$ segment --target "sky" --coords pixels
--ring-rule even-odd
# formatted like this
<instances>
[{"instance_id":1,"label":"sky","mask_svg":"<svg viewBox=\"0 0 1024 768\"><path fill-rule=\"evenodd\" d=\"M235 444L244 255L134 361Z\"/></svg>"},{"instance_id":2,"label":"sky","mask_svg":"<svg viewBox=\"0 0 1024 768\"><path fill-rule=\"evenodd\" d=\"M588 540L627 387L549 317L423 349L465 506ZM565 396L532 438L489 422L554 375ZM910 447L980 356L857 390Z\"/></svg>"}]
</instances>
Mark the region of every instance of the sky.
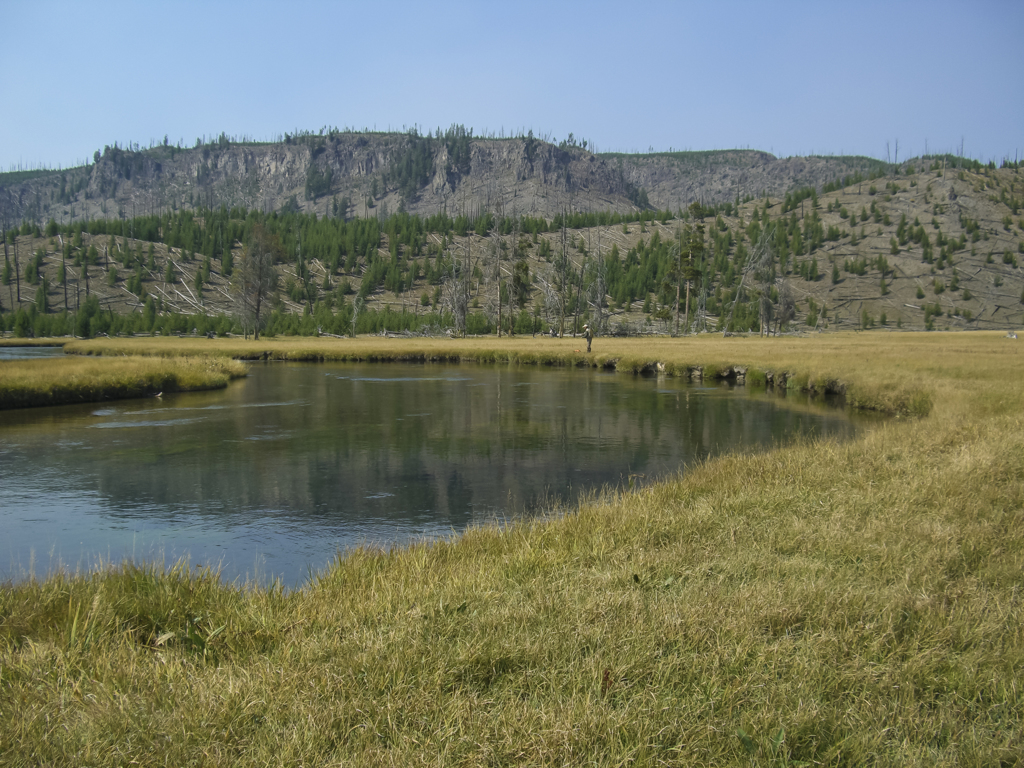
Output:
<instances>
[{"instance_id":1,"label":"sky","mask_svg":"<svg viewBox=\"0 0 1024 768\"><path fill-rule=\"evenodd\" d=\"M5 35L0 47L0 169L77 166L108 144L194 143L217 135L273 141L285 132L331 128L434 131L460 122L477 135L527 132L556 142L573 135L601 153L752 148L777 155L856 154L884 159L899 148L897 159L947 151L986 161L1024 156L1024 1L813 2L558 2L411 2L364 0L357 2L67 2L0 0Z\"/></svg>"}]
</instances>

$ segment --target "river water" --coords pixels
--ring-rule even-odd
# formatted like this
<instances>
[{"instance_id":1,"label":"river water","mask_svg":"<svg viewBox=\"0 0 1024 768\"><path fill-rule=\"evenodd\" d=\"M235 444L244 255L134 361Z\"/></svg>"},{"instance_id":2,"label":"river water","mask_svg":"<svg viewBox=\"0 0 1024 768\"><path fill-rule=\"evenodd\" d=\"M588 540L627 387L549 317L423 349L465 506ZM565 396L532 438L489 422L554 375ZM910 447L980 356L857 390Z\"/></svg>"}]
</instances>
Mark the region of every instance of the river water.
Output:
<instances>
[{"instance_id":1,"label":"river water","mask_svg":"<svg viewBox=\"0 0 1024 768\"><path fill-rule=\"evenodd\" d=\"M728 451L762 449L799 435L851 437L856 427L844 412L722 386L693 386L677 380L558 368L424 364L311 364L269 363L255 365L250 376L222 390L112 403L0 412L0 580L43 575L58 566L86 569L127 557L170 564L180 558L220 567L225 579L281 580L287 587L299 586L342 550L358 545L385 546L450 535L472 525L549 512L555 505L602 486L625 486L675 474L698 459Z\"/></svg>"}]
</instances>

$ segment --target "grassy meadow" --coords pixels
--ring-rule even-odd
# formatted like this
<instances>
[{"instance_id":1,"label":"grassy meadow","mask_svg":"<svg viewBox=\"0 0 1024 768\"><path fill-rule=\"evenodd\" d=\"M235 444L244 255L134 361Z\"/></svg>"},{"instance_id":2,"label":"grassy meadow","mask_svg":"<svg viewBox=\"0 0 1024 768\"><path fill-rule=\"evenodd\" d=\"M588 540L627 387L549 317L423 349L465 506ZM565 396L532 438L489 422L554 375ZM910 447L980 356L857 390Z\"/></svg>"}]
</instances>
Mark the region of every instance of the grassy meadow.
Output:
<instances>
[{"instance_id":1,"label":"grassy meadow","mask_svg":"<svg viewBox=\"0 0 1024 768\"><path fill-rule=\"evenodd\" d=\"M853 442L803 441L762 454L721 457L649 488L588 498L555 519L470 531L452 541L345 553L299 591L222 583L215 572L181 563L166 573L145 564L105 564L86 574L61 573L0 588L0 763L7 765L490 765L1015 765L1024 759L1024 348L1001 334L870 334L777 339L595 339L593 355L579 354L580 342L566 339L464 340L104 340L69 344L80 354L208 355L371 360L410 359L591 365L712 377L739 366L750 382L842 391L853 404L914 417L884 420Z\"/></svg>"}]
</instances>

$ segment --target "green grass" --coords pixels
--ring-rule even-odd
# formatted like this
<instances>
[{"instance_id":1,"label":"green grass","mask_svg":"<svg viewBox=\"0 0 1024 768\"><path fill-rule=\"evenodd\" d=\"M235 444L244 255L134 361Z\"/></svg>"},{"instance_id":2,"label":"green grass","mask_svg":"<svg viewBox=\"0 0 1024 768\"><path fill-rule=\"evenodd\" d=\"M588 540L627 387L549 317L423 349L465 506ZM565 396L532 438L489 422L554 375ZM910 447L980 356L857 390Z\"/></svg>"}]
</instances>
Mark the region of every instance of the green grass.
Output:
<instances>
[{"instance_id":1,"label":"green grass","mask_svg":"<svg viewBox=\"0 0 1024 768\"><path fill-rule=\"evenodd\" d=\"M70 764L595 765L1013 765L1024 756L1024 591L1024 390L1021 346L992 334L906 335L773 341L715 340L627 345L636 361L657 360L676 366L742 364L761 371L791 371L811 382L844 381L854 393L902 385L926 393L933 404L929 417L883 421L854 442L807 441L764 454L721 457L653 487L587 499L554 520L470 531L453 541L346 553L299 591L220 583L215 573L181 564L165 573L144 565L104 565L87 574L60 573L0 589L0 754L8 765ZM524 353L493 340L473 342L475 354ZM612 340L596 340L595 347L615 356Z\"/></svg>"}]
</instances>

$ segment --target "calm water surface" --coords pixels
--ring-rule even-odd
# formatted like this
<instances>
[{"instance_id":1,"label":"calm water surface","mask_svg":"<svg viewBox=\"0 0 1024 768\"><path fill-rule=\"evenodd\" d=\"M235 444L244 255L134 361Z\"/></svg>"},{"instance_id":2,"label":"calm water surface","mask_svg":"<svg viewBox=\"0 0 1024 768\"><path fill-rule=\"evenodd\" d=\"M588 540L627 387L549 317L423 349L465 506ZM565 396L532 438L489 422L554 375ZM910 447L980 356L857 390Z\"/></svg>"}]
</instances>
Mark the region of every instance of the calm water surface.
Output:
<instances>
[{"instance_id":1,"label":"calm water surface","mask_svg":"<svg viewBox=\"0 0 1024 768\"><path fill-rule=\"evenodd\" d=\"M0 412L0 578L18 578L30 572L41 575L59 563L74 568L129 557L170 563L185 556L193 563L221 565L224 578L279 579L293 587L326 565L338 550L361 544L388 545L447 535L473 524L543 512L590 489L672 475L696 459L726 451L760 449L800 434L851 437L855 427L842 411L789 403L728 388L691 386L679 381L564 369L474 366L269 363L254 366L250 377L223 390L107 404Z\"/></svg>"},{"instance_id":2,"label":"calm water surface","mask_svg":"<svg viewBox=\"0 0 1024 768\"><path fill-rule=\"evenodd\" d=\"M50 357L57 357L63 355L63 348L59 346L0 346L0 360L32 359Z\"/></svg>"}]
</instances>

